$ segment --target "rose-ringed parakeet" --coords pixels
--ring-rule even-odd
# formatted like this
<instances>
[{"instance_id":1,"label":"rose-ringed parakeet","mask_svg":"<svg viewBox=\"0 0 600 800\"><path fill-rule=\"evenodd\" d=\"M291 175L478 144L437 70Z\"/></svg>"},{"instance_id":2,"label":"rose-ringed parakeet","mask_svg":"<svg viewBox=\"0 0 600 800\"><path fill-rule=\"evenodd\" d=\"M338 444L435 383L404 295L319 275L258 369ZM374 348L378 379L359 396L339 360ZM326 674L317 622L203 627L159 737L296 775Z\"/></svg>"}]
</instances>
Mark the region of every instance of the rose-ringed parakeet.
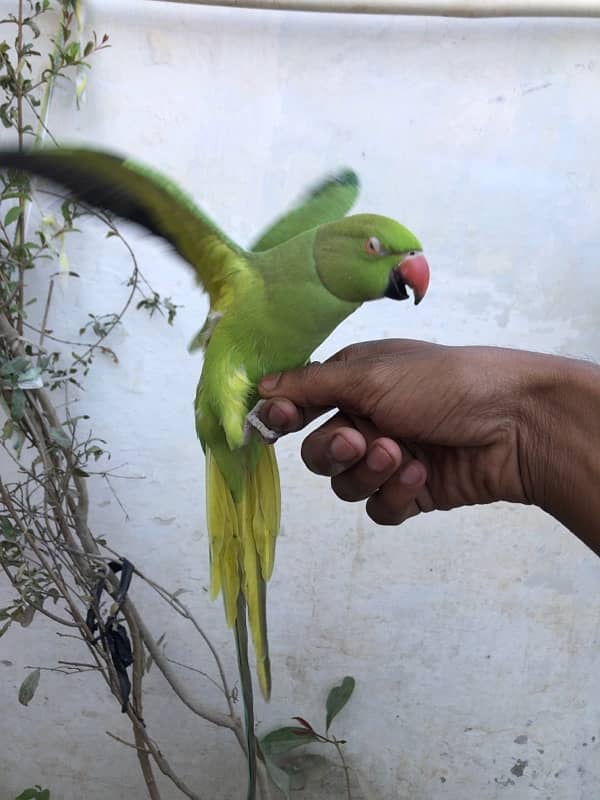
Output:
<instances>
[{"instance_id":1,"label":"rose-ringed parakeet","mask_svg":"<svg viewBox=\"0 0 600 800\"><path fill-rule=\"evenodd\" d=\"M245 708L250 770L249 798L254 797L256 755L251 674L248 666L246 616L252 633L259 684L266 700L271 690L266 613L266 584L271 576L280 517L279 477L273 448L264 444L270 435L253 411L259 400L257 385L264 374L302 366L336 326L364 302L387 297L400 300L408 298L407 286L413 290L415 302L420 302L428 286L429 270L418 240L409 230L388 217L366 214L345 217L356 199L359 183L353 171L343 171L317 186L298 207L279 219L249 250L236 245L207 217L177 185L152 169L113 155L89 149L60 148L20 153L0 152L0 166L42 175L69 188L77 198L131 220L167 240L192 268L210 300L210 310L204 326L192 344L206 350L194 406L196 429L206 457L206 506L210 548L211 596L223 595L227 623L234 628Z\"/></svg>"}]
</instances>

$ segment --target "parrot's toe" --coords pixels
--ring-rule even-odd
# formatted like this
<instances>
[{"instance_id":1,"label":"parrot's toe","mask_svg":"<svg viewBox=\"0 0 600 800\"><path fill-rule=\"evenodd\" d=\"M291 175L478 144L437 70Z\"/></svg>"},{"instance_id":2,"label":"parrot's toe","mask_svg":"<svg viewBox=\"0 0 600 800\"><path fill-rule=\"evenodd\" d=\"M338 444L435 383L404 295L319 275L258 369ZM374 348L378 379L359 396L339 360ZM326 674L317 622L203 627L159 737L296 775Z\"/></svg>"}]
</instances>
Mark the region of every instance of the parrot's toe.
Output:
<instances>
[{"instance_id":1,"label":"parrot's toe","mask_svg":"<svg viewBox=\"0 0 600 800\"><path fill-rule=\"evenodd\" d=\"M244 427L244 444L248 443L252 434L253 430L259 434L265 443L269 444L273 444L278 440L279 436L276 432L270 429L258 416L258 412L266 401L261 399L256 404L252 410L246 415Z\"/></svg>"}]
</instances>

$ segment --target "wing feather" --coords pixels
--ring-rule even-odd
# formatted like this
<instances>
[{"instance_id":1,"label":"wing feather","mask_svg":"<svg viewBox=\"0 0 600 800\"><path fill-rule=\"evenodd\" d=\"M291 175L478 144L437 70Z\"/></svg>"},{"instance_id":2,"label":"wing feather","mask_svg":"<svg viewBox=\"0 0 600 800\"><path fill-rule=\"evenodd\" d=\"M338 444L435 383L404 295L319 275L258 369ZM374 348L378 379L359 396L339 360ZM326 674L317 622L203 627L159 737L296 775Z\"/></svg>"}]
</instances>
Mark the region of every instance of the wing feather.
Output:
<instances>
[{"instance_id":1,"label":"wing feather","mask_svg":"<svg viewBox=\"0 0 600 800\"><path fill-rule=\"evenodd\" d=\"M197 278L209 295L212 308L223 309L228 306L240 277L249 273L249 265L246 252L229 239L193 202L191 198L167 177L145 166L109 153L86 148L39 149L25 153L0 151L0 167L17 169L47 178L66 187L76 198L143 226L152 233L165 239L194 268Z\"/></svg>"},{"instance_id":2,"label":"wing feather","mask_svg":"<svg viewBox=\"0 0 600 800\"><path fill-rule=\"evenodd\" d=\"M274 222L259 238L250 249L255 252L267 250L288 240L305 231L326 223L338 220L345 216L354 204L359 192L359 181L357 175L352 170L345 169L327 178L311 189L300 204Z\"/></svg>"}]
</instances>

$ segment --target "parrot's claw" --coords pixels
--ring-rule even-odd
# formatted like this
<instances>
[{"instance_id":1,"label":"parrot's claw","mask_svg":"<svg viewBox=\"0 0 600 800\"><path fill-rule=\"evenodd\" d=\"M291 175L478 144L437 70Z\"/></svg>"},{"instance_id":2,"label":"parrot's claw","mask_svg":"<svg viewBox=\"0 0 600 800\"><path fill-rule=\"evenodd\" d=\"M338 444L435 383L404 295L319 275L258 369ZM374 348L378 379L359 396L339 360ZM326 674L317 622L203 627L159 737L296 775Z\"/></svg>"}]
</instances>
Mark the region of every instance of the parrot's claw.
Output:
<instances>
[{"instance_id":1,"label":"parrot's claw","mask_svg":"<svg viewBox=\"0 0 600 800\"><path fill-rule=\"evenodd\" d=\"M258 433L266 444L273 444L278 440L279 436L276 432L270 429L258 416L258 412L266 401L264 400L259 400L251 411L246 415L244 427L244 444L248 443L254 430Z\"/></svg>"}]
</instances>

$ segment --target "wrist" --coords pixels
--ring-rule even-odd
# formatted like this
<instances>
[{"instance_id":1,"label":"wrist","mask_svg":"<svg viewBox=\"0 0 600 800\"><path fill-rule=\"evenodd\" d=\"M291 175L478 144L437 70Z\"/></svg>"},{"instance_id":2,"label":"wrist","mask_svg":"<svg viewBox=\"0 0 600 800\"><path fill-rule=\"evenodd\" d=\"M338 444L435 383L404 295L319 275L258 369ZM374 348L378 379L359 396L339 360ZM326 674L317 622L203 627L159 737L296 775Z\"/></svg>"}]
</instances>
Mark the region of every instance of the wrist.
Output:
<instances>
[{"instance_id":1,"label":"wrist","mask_svg":"<svg viewBox=\"0 0 600 800\"><path fill-rule=\"evenodd\" d=\"M527 500L548 512L567 527L600 555L600 367L594 364L567 358L530 354L528 373L524 376L526 401L524 407L521 466L522 481Z\"/></svg>"}]
</instances>

